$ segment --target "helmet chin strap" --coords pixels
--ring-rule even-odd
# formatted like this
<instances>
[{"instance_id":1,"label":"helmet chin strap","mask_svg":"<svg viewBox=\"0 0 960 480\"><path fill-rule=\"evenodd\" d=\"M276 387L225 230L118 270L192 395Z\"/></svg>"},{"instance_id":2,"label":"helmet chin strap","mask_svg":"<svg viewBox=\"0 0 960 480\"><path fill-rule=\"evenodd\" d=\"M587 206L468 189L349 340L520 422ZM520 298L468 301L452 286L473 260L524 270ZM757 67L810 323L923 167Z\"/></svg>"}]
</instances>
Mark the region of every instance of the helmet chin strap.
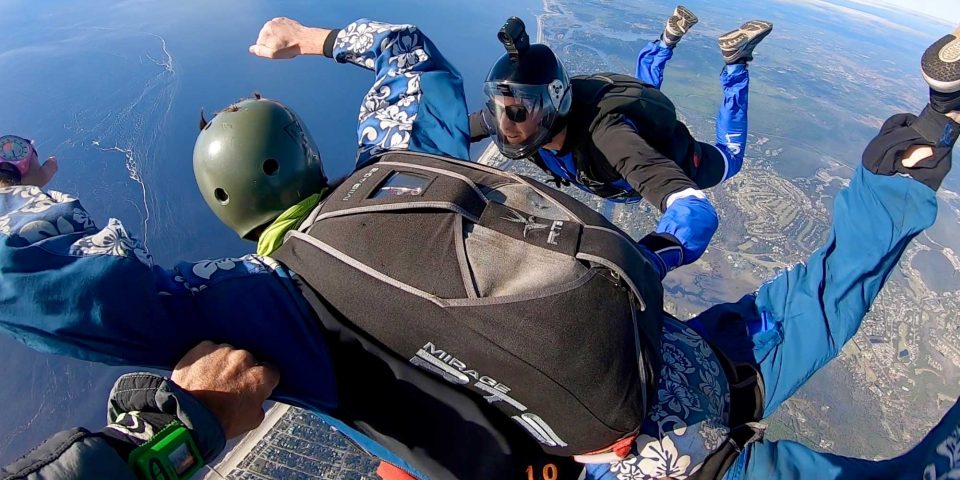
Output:
<instances>
[{"instance_id":1,"label":"helmet chin strap","mask_svg":"<svg viewBox=\"0 0 960 480\"><path fill-rule=\"evenodd\" d=\"M566 128L567 124L567 116L566 115L562 116L558 116L551 127L549 137L549 141L551 141L560 133Z\"/></svg>"}]
</instances>

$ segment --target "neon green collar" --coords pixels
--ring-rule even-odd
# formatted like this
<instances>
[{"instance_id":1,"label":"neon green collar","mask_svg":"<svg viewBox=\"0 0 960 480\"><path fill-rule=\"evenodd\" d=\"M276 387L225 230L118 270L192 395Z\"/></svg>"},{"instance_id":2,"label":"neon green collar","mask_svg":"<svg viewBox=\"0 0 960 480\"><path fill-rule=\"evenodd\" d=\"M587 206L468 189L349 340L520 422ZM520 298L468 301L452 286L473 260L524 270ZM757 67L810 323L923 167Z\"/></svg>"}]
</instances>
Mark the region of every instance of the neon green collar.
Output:
<instances>
[{"instance_id":1,"label":"neon green collar","mask_svg":"<svg viewBox=\"0 0 960 480\"><path fill-rule=\"evenodd\" d=\"M273 223L268 226L260 236L257 245L257 254L266 256L271 254L282 245L286 233L291 230L298 227L302 222L319 203L323 199L327 192L325 187L320 193L311 195L282 213Z\"/></svg>"}]
</instances>

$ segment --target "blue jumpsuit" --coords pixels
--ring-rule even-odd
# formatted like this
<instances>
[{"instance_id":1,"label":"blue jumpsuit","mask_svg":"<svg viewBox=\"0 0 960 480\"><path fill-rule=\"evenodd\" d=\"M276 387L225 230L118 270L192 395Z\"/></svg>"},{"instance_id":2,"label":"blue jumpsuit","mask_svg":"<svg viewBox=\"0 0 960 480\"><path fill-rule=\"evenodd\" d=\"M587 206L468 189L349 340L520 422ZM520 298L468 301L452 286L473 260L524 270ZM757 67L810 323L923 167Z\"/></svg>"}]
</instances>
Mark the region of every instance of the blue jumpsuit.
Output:
<instances>
[{"instance_id":1,"label":"blue jumpsuit","mask_svg":"<svg viewBox=\"0 0 960 480\"><path fill-rule=\"evenodd\" d=\"M716 141L714 145L721 153L726 163L722 180L726 180L737 174L741 169L745 152L748 128L747 113L748 109L749 75L746 64L725 65L720 77L723 96L723 102L716 119ZM647 44L638 54L636 73L636 77L658 89L662 86L666 64L672 57L674 48L665 46L659 39Z\"/></svg>"},{"instance_id":2,"label":"blue jumpsuit","mask_svg":"<svg viewBox=\"0 0 960 480\"><path fill-rule=\"evenodd\" d=\"M198 262L183 262L168 270L154 264L152 257L115 219L98 229L77 199L58 192L46 193L35 187L0 188L0 330L36 350L105 363L170 369L189 348L203 340L230 343L278 366L282 377L274 399L323 413L338 403L330 359L312 312L291 280L292 273L269 257L255 255ZM766 415L797 390L808 377L834 357L853 334L911 238L932 224L936 216L935 192L909 177L876 175L859 168L850 186L839 195L828 243L803 263L763 285L755 295L709 309L688 325L666 321L663 350L666 370L696 376L722 390L726 381L700 336L705 336L736 359L759 364L767 389ZM388 149L406 149L466 158L468 142L467 115L459 74L416 27L359 21L338 32L333 57L376 71L377 78L361 109L358 133L361 163ZM794 442L762 442L753 444L728 473L727 478L825 478L865 478L871 475L917 477L924 467L940 476L957 467L960 412L956 406L933 433L892 469L887 465L819 453ZM680 479L697 467L696 460L638 443L632 460L589 466L587 478L649 478L667 469ZM416 474L406 463L371 441L362 444L382 458ZM661 391L660 402L690 413L688 392L680 398ZM679 437L654 439L660 447L684 448ZM693 355L702 359L707 371L686 360Z\"/></svg>"}]
</instances>

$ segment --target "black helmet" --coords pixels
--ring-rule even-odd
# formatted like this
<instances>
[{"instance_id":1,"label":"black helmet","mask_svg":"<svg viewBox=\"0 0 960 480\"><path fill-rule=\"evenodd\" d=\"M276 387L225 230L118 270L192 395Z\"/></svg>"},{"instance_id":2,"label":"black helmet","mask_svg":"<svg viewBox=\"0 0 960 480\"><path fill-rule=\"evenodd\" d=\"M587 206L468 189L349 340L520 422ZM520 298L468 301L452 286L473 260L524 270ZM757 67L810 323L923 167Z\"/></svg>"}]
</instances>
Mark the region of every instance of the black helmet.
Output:
<instances>
[{"instance_id":1,"label":"black helmet","mask_svg":"<svg viewBox=\"0 0 960 480\"><path fill-rule=\"evenodd\" d=\"M279 102L258 97L241 101L219 112L208 122L201 117L201 131L196 141L193 157L195 177L203 197L220 220L243 238L253 240L253 233L260 227L268 225L287 209L313 194L320 192L327 182L315 143L301 121L293 111Z\"/></svg>"},{"instance_id":2,"label":"black helmet","mask_svg":"<svg viewBox=\"0 0 960 480\"><path fill-rule=\"evenodd\" d=\"M514 159L528 156L554 136L565 124L565 118L570 109L571 97L570 80L560 61L548 46L540 44L530 45L522 23L518 18L512 16L501 30L498 37L508 51L492 66L484 84L484 93L488 97L483 112L483 120L503 155Z\"/></svg>"}]
</instances>

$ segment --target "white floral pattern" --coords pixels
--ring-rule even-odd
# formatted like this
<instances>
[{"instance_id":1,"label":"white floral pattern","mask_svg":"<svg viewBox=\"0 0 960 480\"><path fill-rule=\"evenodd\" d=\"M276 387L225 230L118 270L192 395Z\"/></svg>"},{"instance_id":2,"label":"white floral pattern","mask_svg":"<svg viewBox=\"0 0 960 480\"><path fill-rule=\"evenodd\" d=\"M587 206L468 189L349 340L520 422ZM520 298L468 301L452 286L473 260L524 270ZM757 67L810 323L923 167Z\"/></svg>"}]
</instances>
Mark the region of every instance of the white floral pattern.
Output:
<instances>
[{"instance_id":1,"label":"white floral pattern","mask_svg":"<svg viewBox=\"0 0 960 480\"><path fill-rule=\"evenodd\" d=\"M64 254L77 256L96 255L108 255L134 258L148 266L153 266L153 259L139 241L129 236L122 224L117 219L110 219L106 228L97 232L95 224L86 211L73 196L54 191L45 192L34 186L19 186L0 189L0 208L7 213L0 218L0 233L9 237L8 241L19 246L30 245L67 235L78 233L93 233L72 243Z\"/></svg>"},{"instance_id":2,"label":"white floral pattern","mask_svg":"<svg viewBox=\"0 0 960 480\"><path fill-rule=\"evenodd\" d=\"M673 382L682 382L686 377L694 372L693 362L687 357L686 353L682 351L675 345L668 343L664 343L662 352L663 360L663 374Z\"/></svg>"},{"instance_id":3,"label":"white floral pattern","mask_svg":"<svg viewBox=\"0 0 960 480\"><path fill-rule=\"evenodd\" d=\"M73 225L63 217L59 217L53 222L46 220L40 220L30 221L21 227L18 232L18 236L23 239L32 244L60 235L74 233L75 230Z\"/></svg>"},{"instance_id":4,"label":"white floral pattern","mask_svg":"<svg viewBox=\"0 0 960 480\"><path fill-rule=\"evenodd\" d=\"M727 437L729 432L729 428L722 424L719 419L713 418L701 423L699 430L699 434L703 440L705 448L709 450L714 450L720 447Z\"/></svg>"},{"instance_id":5,"label":"white floral pattern","mask_svg":"<svg viewBox=\"0 0 960 480\"><path fill-rule=\"evenodd\" d=\"M679 322L667 321L664 326L663 347L663 363L658 391L658 403L654 405L628 458L611 464L609 471L619 480L652 480L668 477L682 480L699 470L703 462L727 437L729 430L726 424L729 412L729 388L717 358L705 341L694 332Z\"/></svg>"},{"instance_id":6,"label":"white floral pattern","mask_svg":"<svg viewBox=\"0 0 960 480\"><path fill-rule=\"evenodd\" d=\"M52 198L58 203L67 203L76 201L76 198L71 195L62 192L52 190L47 193Z\"/></svg>"},{"instance_id":7,"label":"white floral pattern","mask_svg":"<svg viewBox=\"0 0 960 480\"><path fill-rule=\"evenodd\" d=\"M941 456L946 458L945 472L938 474L937 464L933 462L928 464L924 470L923 475L923 480L955 480L960 479L960 426L958 426L936 447L936 452Z\"/></svg>"},{"instance_id":8,"label":"white floral pattern","mask_svg":"<svg viewBox=\"0 0 960 480\"><path fill-rule=\"evenodd\" d=\"M688 416L691 410L700 411L699 399L691 391L688 385L684 385L678 382L667 382L664 389L660 391L660 403L666 403L670 410L678 413L682 416Z\"/></svg>"},{"instance_id":9,"label":"white floral pattern","mask_svg":"<svg viewBox=\"0 0 960 480\"><path fill-rule=\"evenodd\" d=\"M422 49L418 48L410 52L402 53L396 56L390 58L390 62L396 64L398 68L397 73L403 74L408 70L413 68L419 63L426 62L429 58L426 52Z\"/></svg>"},{"instance_id":10,"label":"white floral pattern","mask_svg":"<svg viewBox=\"0 0 960 480\"><path fill-rule=\"evenodd\" d=\"M352 63L370 69L378 68L378 79L365 96L358 115L358 140L362 157L369 157L383 151L409 149L421 97L420 82L420 72L426 63L430 61L430 56L424 48L425 39L413 25L392 25L364 20L360 20L349 25L338 33L334 46L334 55L338 61ZM376 64L384 58L387 65Z\"/></svg>"},{"instance_id":11,"label":"white floral pattern","mask_svg":"<svg viewBox=\"0 0 960 480\"><path fill-rule=\"evenodd\" d=\"M335 54L338 61L353 63L368 69L374 69L375 59L378 55L376 51L385 48L376 42L382 42L388 33L406 31L412 32L416 30L415 26L404 24L389 24L362 19L350 24L339 32L334 44Z\"/></svg>"},{"instance_id":12,"label":"white floral pattern","mask_svg":"<svg viewBox=\"0 0 960 480\"><path fill-rule=\"evenodd\" d=\"M247 255L239 258L226 258L214 260L206 260L194 263L184 263L177 267L173 280L177 287L193 294L199 293L217 282L254 274L279 271L282 267L275 259L258 255Z\"/></svg>"},{"instance_id":13,"label":"white floral pattern","mask_svg":"<svg viewBox=\"0 0 960 480\"><path fill-rule=\"evenodd\" d=\"M680 480L686 479L689 474L689 470L691 459L689 455L683 455L679 453L672 439L668 436L660 440L650 437L644 436L637 440L645 445L639 453L613 465L610 471L617 473L617 478L621 480L658 480L664 477L670 477Z\"/></svg>"},{"instance_id":14,"label":"white floral pattern","mask_svg":"<svg viewBox=\"0 0 960 480\"><path fill-rule=\"evenodd\" d=\"M35 196L25 205L20 208L20 211L24 213L41 213L58 204L53 198L43 195L45 196Z\"/></svg>"},{"instance_id":15,"label":"white floral pattern","mask_svg":"<svg viewBox=\"0 0 960 480\"><path fill-rule=\"evenodd\" d=\"M640 458L638 464L642 472L650 472L654 478L671 477L681 480L685 480L690 464L690 456L680 454L671 438L668 436L659 441L655 440L648 442L636 458Z\"/></svg>"},{"instance_id":16,"label":"white floral pattern","mask_svg":"<svg viewBox=\"0 0 960 480\"><path fill-rule=\"evenodd\" d=\"M73 208L73 221L79 225L80 225L83 230L89 229L94 227L94 222L90 218L88 213L84 210L80 208Z\"/></svg>"},{"instance_id":17,"label":"white floral pattern","mask_svg":"<svg viewBox=\"0 0 960 480\"><path fill-rule=\"evenodd\" d=\"M30 186L14 186L12 187L7 187L0 189L0 194L2 194L25 199L29 199L44 194L38 187Z\"/></svg>"},{"instance_id":18,"label":"white floral pattern","mask_svg":"<svg viewBox=\"0 0 960 480\"><path fill-rule=\"evenodd\" d=\"M380 85L379 81L367 93L362 103L358 117L358 121L362 122L368 119L376 112L382 109L387 108L390 104L388 99L392 89Z\"/></svg>"},{"instance_id":19,"label":"white floral pattern","mask_svg":"<svg viewBox=\"0 0 960 480\"><path fill-rule=\"evenodd\" d=\"M106 255L138 259L142 263L147 266L153 266L154 262L151 255L145 249L141 242L129 236L123 225L118 220L110 218L107 226L95 234L82 238L71 246L70 253L76 255Z\"/></svg>"},{"instance_id":20,"label":"white floral pattern","mask_svg":"<svg viewBox=\"0 0 960 480\"><path fill-rule=\"evenodd\" d=\"M219 270L231 270L235 268L238 262L243 261L240 259L226 258L217 260L198 262L193 266L192 270L195 275L201 278L208 280Z\"/></svg>"}]
</instances>

